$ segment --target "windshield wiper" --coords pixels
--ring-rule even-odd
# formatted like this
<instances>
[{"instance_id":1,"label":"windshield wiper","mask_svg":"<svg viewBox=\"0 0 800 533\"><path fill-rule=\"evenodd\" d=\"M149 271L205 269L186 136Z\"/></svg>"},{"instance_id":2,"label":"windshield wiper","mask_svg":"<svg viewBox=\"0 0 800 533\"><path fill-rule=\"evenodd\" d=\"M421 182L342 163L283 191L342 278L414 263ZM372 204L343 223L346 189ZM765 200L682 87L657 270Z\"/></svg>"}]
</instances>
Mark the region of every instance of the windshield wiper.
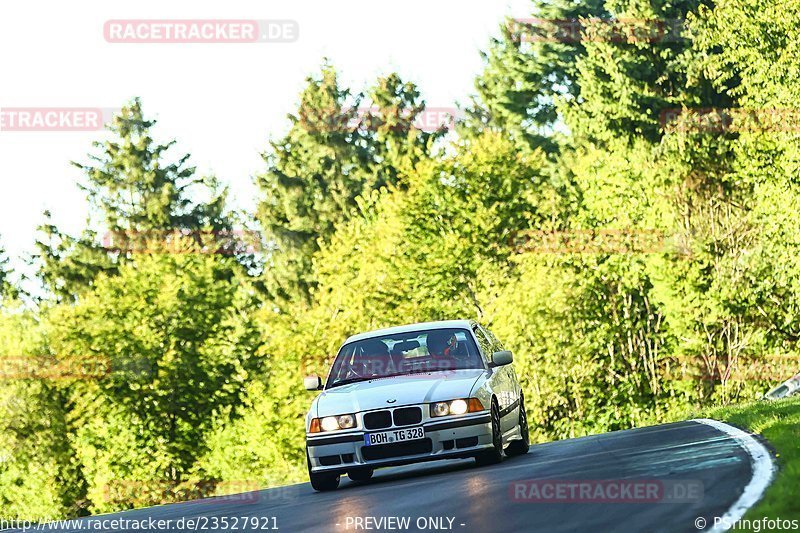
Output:
<instances>
[{"instance_id":1,"label":"windshield wiper","mask_svg":"<svg viewBox=\"0 0 800 533\"><path fill-rule=\"evenodd\" d=\"M352 377L354 378L349 378L338 381L333 383L329 388L345 385L349 384L363 381L367 381L376 378L356 377Z\"/></svg>"},{"instance_id":2,"label":"windshield wiper","mask_svg":"<svg viewBox=\"0 0 800 533\"><path fill-rule=\"evenodd\" d=\"M375 380L401 376L422 373L429 373L443 371L450 371L456 369L426 368L418 368L414 369L411 369L407 371L379 376L363 377L354 377L335 382L329 388L345 385L358 382Z\"/></svg>"},{"instance_id":3,"label":"windshield wiper","mask_svg":"<svg viewBox=\"0 0 800 533\"><path fill-rule=\"evenodd\" d=\"M389 374L381 377L384 378L395 377L420 373L430 373L440 371L441 369L420 368L416 369L412 369L408 371L393 374Z\"/></svg>"}]
</instances>

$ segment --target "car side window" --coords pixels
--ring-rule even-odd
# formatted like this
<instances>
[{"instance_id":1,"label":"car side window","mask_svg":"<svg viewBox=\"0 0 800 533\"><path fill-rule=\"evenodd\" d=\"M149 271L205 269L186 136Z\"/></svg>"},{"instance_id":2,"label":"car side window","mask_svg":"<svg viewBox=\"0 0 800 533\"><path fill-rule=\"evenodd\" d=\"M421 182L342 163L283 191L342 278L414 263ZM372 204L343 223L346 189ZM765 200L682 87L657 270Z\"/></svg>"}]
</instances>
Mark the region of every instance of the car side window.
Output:
<instances>
[{"instance_id":1,"label":"car side window","mask_svg":"<svg viewBox=\"0 0 800 533\"><path fill-rule=\"evenodd\" d=\"M492 349L492 345L490 341L486 335L480 327L474 327L473 330L475 334L479 344L481 351L487 361L491 359Z\"/></svg>"}]
</instances>

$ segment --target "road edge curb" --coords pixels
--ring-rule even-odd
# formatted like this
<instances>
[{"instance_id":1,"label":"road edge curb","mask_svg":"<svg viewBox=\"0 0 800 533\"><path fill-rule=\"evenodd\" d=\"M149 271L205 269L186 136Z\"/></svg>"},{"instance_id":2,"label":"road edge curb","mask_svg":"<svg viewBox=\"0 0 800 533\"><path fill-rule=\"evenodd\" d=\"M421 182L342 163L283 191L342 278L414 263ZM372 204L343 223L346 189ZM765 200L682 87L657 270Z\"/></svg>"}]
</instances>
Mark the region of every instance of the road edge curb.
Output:
<instances>
[{"instance_id":1,"label":"road edge curb","mask_svg":"<svg viewBox=\"0 0 800 533\"><path fill-rule=\"evenodd\" d=\"M769 450L756 438L751 434L737 427L713 419L699 418L691 421L712 427L730 436L747 452L751 459L752 475L750 482L746 485L743 492L739 498L720 519L720 523L708 530L711 532L722 532L731 529L724 524L733 524L742 518L746 512L761 499L774 478L777 469Z\"/></svg>"}]
</instances>

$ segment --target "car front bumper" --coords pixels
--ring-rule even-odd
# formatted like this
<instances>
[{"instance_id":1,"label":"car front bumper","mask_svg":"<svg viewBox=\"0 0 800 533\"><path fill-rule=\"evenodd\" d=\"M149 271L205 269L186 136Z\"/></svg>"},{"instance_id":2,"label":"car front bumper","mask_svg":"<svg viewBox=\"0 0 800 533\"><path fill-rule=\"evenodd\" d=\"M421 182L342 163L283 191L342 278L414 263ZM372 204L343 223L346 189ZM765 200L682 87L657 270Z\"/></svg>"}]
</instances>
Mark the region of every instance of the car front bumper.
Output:
<instances>
[{"instance_id":1,"label":"car front bumper","mask_svg":"<svg viewBox=\"0 0 800 533\"><path fill-rule=\"evenodd\" d=\"M383 430L368 431L362 430L340 432L323 436L319 434L307 435L306 444L311 471L315 473L343 473L349 470L408 464L433 460L469 457L474 456L493 445L490 413L486 411L467 415L442 417L442 419L427 420L420 424L424 429L425 435L424 439L381 445L365 446L364 434L405 428L394 427Z\"/></svg>"}]
</instances>

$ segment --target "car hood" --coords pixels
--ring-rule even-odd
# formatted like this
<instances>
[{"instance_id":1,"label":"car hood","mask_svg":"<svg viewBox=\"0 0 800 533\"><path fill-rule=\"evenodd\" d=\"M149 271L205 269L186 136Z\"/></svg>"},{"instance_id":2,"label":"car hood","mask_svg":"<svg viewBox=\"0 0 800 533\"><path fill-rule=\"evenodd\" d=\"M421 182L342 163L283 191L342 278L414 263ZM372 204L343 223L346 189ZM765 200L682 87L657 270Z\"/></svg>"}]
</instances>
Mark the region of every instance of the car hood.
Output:
<instances>
[{"instance_id":1,"label":"car hood","mask_svg":"<svg viewBox=\"0 0 800 533\"><path fill-rule=\"evenodd\" d=\"M487 373L485 369L465 369L461 370L425 373L383 378L335 387L320 394L316 401L317 417L321 417L372 410L382 408L449 400L468 397L476 382Z\"/></svg>"}]
</instances>

